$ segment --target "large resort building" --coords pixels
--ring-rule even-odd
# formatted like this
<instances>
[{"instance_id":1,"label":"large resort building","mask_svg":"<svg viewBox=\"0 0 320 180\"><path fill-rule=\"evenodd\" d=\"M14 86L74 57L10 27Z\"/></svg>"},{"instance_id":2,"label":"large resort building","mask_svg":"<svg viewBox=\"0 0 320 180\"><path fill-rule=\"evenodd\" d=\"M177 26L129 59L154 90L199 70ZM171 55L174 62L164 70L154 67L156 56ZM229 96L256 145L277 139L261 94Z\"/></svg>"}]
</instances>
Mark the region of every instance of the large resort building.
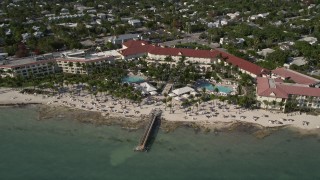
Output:
<instances>
[{"instance_id":1,"label":"large resort building","mask_svg":"<svg viewBox=\"0 0 320 180\"><path fill-rule=\"evenodd\" d=\"M120 52L122 59L131 59L146 56L149 63L168 63L175 66L178 61L183 57L185 58L185 62L197 63L199 67L207 71L211 71L211 64L221 63L222 62L226 65L230 64L231 65L238 68L243 73L248 74L253 77L265 76L269 74L269 70L262 68L255 64L240 58L219 50L200 50L181 48L173 48L163 47L152 45L145 41L132 41L134 40L123 43L123 48ZM172 61L168 61L167 59L172 59Z\"/></svg>"},{"instance_id":2,"label":"large resort building","mask_svg":"<svg viewBox=\"0 0 320 180\"><path fill-rule=\"evenodd\" d=\"M257 77L257 99L261 102L269 102L263 105L265 108L269 107L277 109L281 109L288 101L294 102L298 106L302 108L320 108L320 90L319 86L320 84L320 80L316 79L294 71L284 68L278 68L274 70L273 69L271 77ZM280 106L279 105L280 102L282 102Z\"/></svg>"},{"instance_id":3,"label":"large resort building","mask_svg":"<svg viewBox=\"0 0 320 180\"><path fill-rule=\"evenodd\" d=\"M78 50L69 51L60 53L52 53L39 56L8 60L3 60L0 65L0 69L5 73L3 74L13 77L19 76L23 77L38 76L50 74L58 72L70 73L75 74L86 74L90 73L93 69L105 66L108 63L112 63L115 59L116 53L104 53L88 54L84 51Z\"/></svg>"},{"instance_id":4,"label":"large resort building","mask_svg":"<svg viewBox=\"0 0 320 180\"><path fill-rule=\"evenodd\" d=\"M107 64L113 63L115 59L115 57L111 55L101 53L95 54L87 54L83 51L73 51L69 52L66 52L62 53L62 57L60 58L56 58L56 62L61 71L65 73L78 74L87 74L91 73L94 69L98 68L102 68Z\"/></svg>"},{"instance_id":5,"label":"large resort building","mask_svg":"<svg viewBox=\"0 0 320 180\"><path fill-rule=\"evenodd\" d=\"M18 76L24 77L35 76L45 75L57 72L58 71L58 67L56 66L56 62L52 55L45 55L47 56L37 57L30 57L12 60L3 60L0 65L0 70L2 70L5 74L6 75L13 77Z\"/></svg>"}]
</instances>

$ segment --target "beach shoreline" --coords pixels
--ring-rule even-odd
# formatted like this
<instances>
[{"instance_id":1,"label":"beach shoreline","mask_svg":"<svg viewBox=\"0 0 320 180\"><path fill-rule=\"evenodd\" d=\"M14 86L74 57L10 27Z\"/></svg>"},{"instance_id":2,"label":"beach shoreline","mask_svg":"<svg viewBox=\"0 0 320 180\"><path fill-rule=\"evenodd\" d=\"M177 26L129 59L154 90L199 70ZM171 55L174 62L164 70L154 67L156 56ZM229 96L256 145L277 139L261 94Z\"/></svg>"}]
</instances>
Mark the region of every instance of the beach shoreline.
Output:
<instances>
[{"instance_id":1,"label":"beach shoreline","mask_svg":"<svg viewBox=\"0 0 320 180\"><path fill-rule=\"evenodd\" d=\"M269 134L269 130L272 131L275 129L288 128L301 134L320 134L320 130L318 127L320 124L319 117L304 114L288 117L288 114L278 113L274 113L264 110L250 110L236 109L230 104L228 108L222 109L215 108L214 111L219 115L210 117L206 113L200 113L210 111L211 105L219 102L210 102L203 105L197 114L193 113L189 113L177 107L171 110L163 104L147 104L140 106L119 100L113 99L109 97L107 101L101 101L97 98L87 95L76 97L67 94L60 96L48 96L32 94L23 94L16 90L7 88L0 88L0 106L17 106L36 105L41 107L39 112L41 119L49 118L64 111L73 111L76 119L80 122L85 123L91 123L97 125L107 125L120 124L123 128L132 129L143 128L147 120L148 115L152 109L159 108L163 110L161 128L165 131L169 132L179 127L185 126L194 128L195 130L199 129L204 132L211 131L240 130L252 131L253 133L258 132L256 136L263 137ZM293 122L282 122L282 124L270 124L267 119L277 119L281 120L281 118L295 119ZM308 125L303 125L303 121L307 119L311 123ZM258 120L251 119L258 116ZM96 117L95 121L92 117Z\"/></svg>"}]
</instances>

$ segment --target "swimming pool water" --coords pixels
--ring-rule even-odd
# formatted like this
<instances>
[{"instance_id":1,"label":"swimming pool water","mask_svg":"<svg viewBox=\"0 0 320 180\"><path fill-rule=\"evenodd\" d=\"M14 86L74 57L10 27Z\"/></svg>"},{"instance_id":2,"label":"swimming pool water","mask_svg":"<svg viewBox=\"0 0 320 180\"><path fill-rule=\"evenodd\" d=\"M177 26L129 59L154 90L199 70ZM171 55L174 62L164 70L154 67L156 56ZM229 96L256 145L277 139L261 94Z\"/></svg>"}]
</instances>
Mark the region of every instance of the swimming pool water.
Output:
<instances>
[{"instance_id":1,"label":"swimming pool water","mask_svg":"<svg viewBox=\"0 0 320 180\"><path fill-rule=\"evenodd\" d=\"M128 77L124 77L122 80L122 82L127 83L135 83L144 82L145 80L143 77L139 76L126 76Z\"/></svg>"},{"instance_id":2,"label":"swimming pool water","mask_svg":"<svg viewBox=\"0 0 320 180\"><path fill-rule=\"evenodd\" d=\"M233 90L231 88L223 86L216 86L219 90L219 92L223 92L228 94Z\"/></svg>"},{"instance_id":3,"label":"swimming pool water","mask_svg":"<svg viewBox=\"0 0 320 180\"><path fill-rule=\"evenodd\" d=\"M219 85L213 86L212 84L208 83L199 83L198 87L203 88L203 87L207 89L206 90L210 91L214 91L216 87L218 88L219 92L222 92L228 94L233 90L231 88L223 86L217 86Z\"/></svg>"}]
</instances>

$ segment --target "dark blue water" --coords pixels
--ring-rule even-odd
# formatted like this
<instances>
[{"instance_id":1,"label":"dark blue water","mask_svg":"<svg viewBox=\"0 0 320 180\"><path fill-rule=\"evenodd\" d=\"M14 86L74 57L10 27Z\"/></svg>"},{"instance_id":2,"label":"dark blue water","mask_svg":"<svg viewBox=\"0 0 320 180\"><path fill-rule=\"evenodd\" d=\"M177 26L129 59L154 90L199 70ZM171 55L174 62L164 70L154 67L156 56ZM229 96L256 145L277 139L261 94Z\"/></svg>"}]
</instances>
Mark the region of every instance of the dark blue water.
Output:
<instances>
[{"instance_id":1,"label":"dark blue water","mask_svg":"<svg viewBox=\"0 0 320 180\"><path fill-rule=\"evenodd\" d=\"M298 135L285 130L279 131L262 140L245 133L220 133L219 135L196 133L191 129L179 129L172 133L159 132L150 152L146 153L133 152L133 148L136 146L143 131L130 132L115 126L104 126L96 127L92 125L78 123L72 120L62 119L54 119L37 121L37 115L36 108L30 107L26 108L0 108L0 177L5 180L12 179L48 179L52 180L63 179L129 179L138 180L145 179L152 180L179 179L183 180L206 179L320 179L319 163L320 139L316 137L299 137Z\"/></svg>"}]
</instances>

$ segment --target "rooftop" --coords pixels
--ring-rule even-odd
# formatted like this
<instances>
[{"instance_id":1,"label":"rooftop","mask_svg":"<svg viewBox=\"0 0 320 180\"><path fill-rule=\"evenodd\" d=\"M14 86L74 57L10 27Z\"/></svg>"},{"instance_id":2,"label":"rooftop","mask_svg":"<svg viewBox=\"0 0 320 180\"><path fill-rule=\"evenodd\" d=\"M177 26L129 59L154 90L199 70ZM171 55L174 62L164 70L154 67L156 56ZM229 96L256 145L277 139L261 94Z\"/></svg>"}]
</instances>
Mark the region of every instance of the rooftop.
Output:
<instances>
[{"instance_id":1,"label":"rooftop","mask_svg":"<svg viewBox=\"0 0 320 180\"><path fill-rule=\"evenodd\" d=\"M82 50L74 50L70 51L67 51L63 53L61 53L61 57L56 59L59 61L65 61L78 62L93 61L97 61L101 60L105 58L113 57L113 54L117 54L113 51L110 52L108 51L96 53L88 53Z\"/></svg>"},{"instance_id":2,"label":"rooftop","mask_svg":"<svg viewBox=\"0 0 320 180\"><path fill-rule=\"evenodd\" d=\"M115 50L96 53L87 54L82 50L70 50L72 51L57 52L40 55L36 56L32 56L23 58L15 58L10 60L2 61L1 62L0 67L5 68L12 68L16 67L21 66L36 64L40 64L46 62L53 62L57 60L69 61L74 62L95 61L99 61L103 59L110 58L116 56L114 55L119 56L119 53Z\"/></svg>"},{"instance_id":3,"label":"rooftop","mask_svg":"<svg viewBox=\"0 0 320 180\"><path fill-rule=\"evenodd\" d=\"M51 54L46 54L39 56L29 57L21 58L17 58L9 60L3 61L0 65L0 67L5 68L12 68L20 66L28 65L33 64L41 64L39 63L54 61L54 57L53 54L49 53Z\"/></svg>"},{"instance_id":4,"label":"rooftop","mask_svg":"<svg viewBox=\"0 0 320 180\"><path fill-rule=\"evenodd\" d=\"M283 67L279 68L278 68L272 71L273 74L282 78L292 80L297 83L302 84L306 84L310 85L319 82L320 80L314 78L300 73Z\"/></svg>"},{"instance_id":5,"label":"rooftop","mask_svg":"<svg viewBox=\"0 0 320 180\"><path fill-rule=\"evenodd\" d=\"M121 41L131 39L135 39L136 37L136 39L140 38L141 35L139 34L121 34L123 35L115 36L111 37L110 40L113 41Z\"/></svg>"},{"instance_id":6,"label":"rooftop","mask_svg":"<svg viewBox=\"0 0 320 180\"><path fill-rule=\"evenodd\" d=\"M260 96L272 97L281 98L285 98L285 99L289 97L289 95L296 95L307 96L320 97L320 88L315 88L307 86L309 85L287 83L277 82L273 79L269 78L259 77L257 79L257 94Z\"/></svg>"},{"instance_id":7,"label":"rooftop","mask_svg":"<svg viewBox=\"0 0 320 180\"><path fill-rule=\"evenodd\" d=\"M194 92L195 90L193 88L189 87L185 87L177 89L176 89L172 91L173 93L179 96L190 92Z\"/></svg>"},{"instance_id":8,"label":"rooftop","mask_svg":"<svg viewBox=\"0 0 320 180\"><path fill-rule=\"evenodd\" d=\"M156 55L173 56L183 56L187 57L206 58L212 58L210 59L216 58L219 56L221 56L226 59L227 62L244 70L256 75L260 75L264 73L270 71L268 70L263 68L246 60L240 58L217 49L213 50L199 50L183 48L166 48L155 45L151 45L145 41L136 41L133 40L126 42L123 44L126 48L119 52L124 56L128 56L138 54L147 53Z\"/></svg>"}]
</instances>

